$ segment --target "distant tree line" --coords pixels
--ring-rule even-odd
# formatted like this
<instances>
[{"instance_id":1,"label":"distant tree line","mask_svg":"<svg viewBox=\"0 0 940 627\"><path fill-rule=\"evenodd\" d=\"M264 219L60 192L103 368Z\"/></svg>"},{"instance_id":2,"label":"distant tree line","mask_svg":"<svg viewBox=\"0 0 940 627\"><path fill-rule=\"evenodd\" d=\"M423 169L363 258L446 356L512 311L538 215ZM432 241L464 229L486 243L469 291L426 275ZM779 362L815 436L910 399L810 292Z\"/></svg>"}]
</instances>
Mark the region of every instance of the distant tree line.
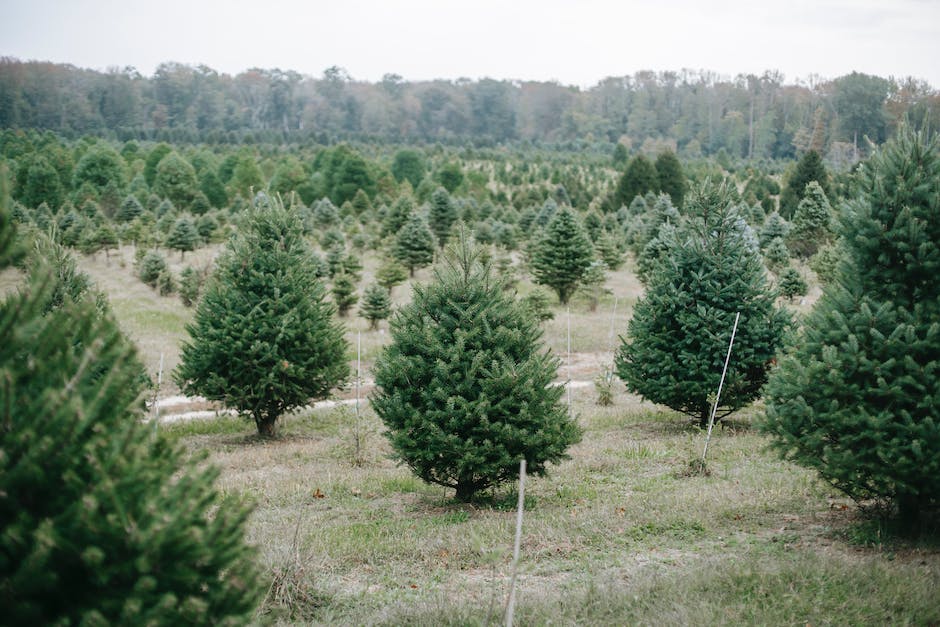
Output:
<instances>
[{"instance_id":1,"label":"distant tree line","mask_svg":"<svg viewBox=\"0 0 940 627\"><path fill-rule=\"evenodd\" d=\"M924 81L878 77L855 72L829 81L787 84L778 71L730 78L706 71L638 72L630 76L608 77L587 90L551 82L456 79L412 82L390 73L375 83L354 80L343 68L330 67L319 78L277 69L251 69L232 77L207 67L170 63L160 65L152 77L144 77L132 67L101 72L60 64L1 58L0 63L0 128L44 128L68 136L108 133L119 139L227 143L290 137L311 138L323 144L341 140L494 144L520 140L545 144L614 143L653 154L667 148L686 158L723 153L731 158L792 158L813 149L831 160L857 160L859 151L867 152L867 139L881 144L905 118L917 128L940 114L940 93Z\"/></svg>"}]
</instances>

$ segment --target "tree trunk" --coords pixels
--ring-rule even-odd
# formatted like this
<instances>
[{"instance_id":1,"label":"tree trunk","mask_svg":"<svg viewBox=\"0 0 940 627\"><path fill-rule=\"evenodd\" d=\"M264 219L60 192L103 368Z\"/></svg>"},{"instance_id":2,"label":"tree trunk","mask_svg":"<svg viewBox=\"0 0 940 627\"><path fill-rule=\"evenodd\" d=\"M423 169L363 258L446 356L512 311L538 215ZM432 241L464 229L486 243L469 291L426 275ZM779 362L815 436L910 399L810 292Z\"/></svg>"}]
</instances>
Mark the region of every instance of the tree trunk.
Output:
<instances>
[{"instance_id":1,"label":"tree trunk","mask_svg":"<svg viewBox=\"0 0 940 627\"><path fill-rule=\"evenodd\" d=\"M469 502L477 490L475 485L473 483L466 481L458 480L456 488L456 497L459 502Z\"/></svg>"},{"instance_id":2,"label":"tree trunk","mask_svg":"<svg viewBox=\"0 0 940 627\"><path fill-rule=\"evenodd\" d=\"M921 503L917 496L908 494L901 494L896 497L898 508L898 519L902 532L906 535L914 536L918 535L920 528Z\"/></svg>"},{"instance_id":3,"label":"tree trunk","mask_svg":"<svg viewBox=\"0 0 940 627\"><path fill-rule=\"evenodd\" d=\"M270 417L266 416L262 417L256 416L255 420L258 430L258 434L263 437L272 437L275 435L276 417Z\"/></svg>"}]
</instances>

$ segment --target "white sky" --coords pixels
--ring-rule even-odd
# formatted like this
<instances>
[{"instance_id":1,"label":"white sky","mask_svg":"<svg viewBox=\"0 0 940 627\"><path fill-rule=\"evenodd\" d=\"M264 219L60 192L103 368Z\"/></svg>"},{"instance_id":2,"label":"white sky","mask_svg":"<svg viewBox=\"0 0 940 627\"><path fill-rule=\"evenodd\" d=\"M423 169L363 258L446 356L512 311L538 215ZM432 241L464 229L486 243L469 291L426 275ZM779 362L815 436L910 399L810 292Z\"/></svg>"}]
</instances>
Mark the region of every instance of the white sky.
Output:
<instances>
[{"instance_id":1,"label":"white sky","mask_svg":"<svg viewBox=\"0 0 940 627\"><path fill-rule=\"evenodd\" d=\"M132 66L149 76L160 62L171 61L206 65L231 75L252 67L289 69L316 76L332 65L344 67L355 80L377 81L385 73L398 73L408 80L472 78L551 80L588 87L607 76L620 76L640 70L708 69L727 76L780 69L788 83L814 75L831 79L854 70L882 76L915 76L940 88L940 0L733 0L717 1L675 0L383 0L220 0L0 0L0 56L69 63L82 67Z\"/></svg>"}]
</instances>

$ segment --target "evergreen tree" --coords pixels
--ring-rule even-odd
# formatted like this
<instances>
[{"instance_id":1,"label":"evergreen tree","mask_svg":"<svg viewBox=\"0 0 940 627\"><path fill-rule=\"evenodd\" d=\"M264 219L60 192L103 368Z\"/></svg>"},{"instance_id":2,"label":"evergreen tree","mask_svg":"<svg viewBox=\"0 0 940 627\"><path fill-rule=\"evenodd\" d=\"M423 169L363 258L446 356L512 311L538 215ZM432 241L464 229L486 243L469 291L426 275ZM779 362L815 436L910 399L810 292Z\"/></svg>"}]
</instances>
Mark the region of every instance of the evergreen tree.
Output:
<instances>
[{"instance_id":1,"label":"evergreen tree","mask_svg":"<svg viewBox=\"0 0 940 627\"><path fill-rule=\"evenodd\" d=\"M324 287L317 278L312 252L302 234L302 226L296 210L286 208L275 198L268 207L252 209L218 261L217 269L197 307L193 323L186 327L192 340L183 344L180 364L174 376L183 392L217 400L251 417L262 435L273 435L278 416L325 394L342 382L348 372L342 328L332 321L332 307L324 300Z\"/></svg>"},{"instance_id":2,"label":"evergreen tree","mask_svg":"<svg viewBox=\"0 0 940 627\"><path fill-rule=\"evenodd\" d=\"M785 240L789 233L792 227L779 213L775 211L770 214L766 219L760 231L759 238L761 248L766 248L775 239Z\"/></svg>"},{"instance_id":3,"label":"evergreen tree","mask_svg":"<svg viewBox=\"0 0 940 627\"><path fill-rule=\"evenodd\" d=\"M557 293L561 303L565 305L593 260L593 248L590 240L573 212L567 208L562 208L556 213L532 251L531 264L535 282L553 289Z\"/></svg>"},{"instance_id":4,"label":"evergreen tree","mask_svg":"<svg viewBox=\"0 0 940 627\"><path fill-rule=\"evenodd\" d=\"M96 195L111 183L117 184L118 189L124 188L125 180L125 170L123 160L118 153L105 144L100 144L90 148L82 157L77 164L73 173L73 189L80 190L86 184Z\"/></svg>"},{"instance_id":5,"label":"evergreen tree","mask_svg":"<svg viewBox=\"0 0 940 627\"><path fill-rule=\"evenodd\" d=\"M538 325L492 275L489 267L479 264L479 251L472 248L462 234L459 242L434 273L434 280L427 286L415 286L412 302L400 309L391 320L392 343L383 350L374 367L377 390L371 399L373 408L388 428L388 436L395 454L422 480L456 489L457 500L468 501L479 491L514 479L517 475L519 460L525 458L529 474L544 475L547 465L566 458L566 449L580 439L580 430L559 401L564 387L552 385L560 361L542 349Z\"/></svg>"},{"instance_id":6,"label":"evergreen tree","mask_svg":"<svg viewBox=\"0 0 940 627\"><path fill-rule=\"evenodd\" d=\"M381 235L384 237L398 234L402 227L407 223L410 216L414 213L415 207L414 202L412 197L408 195L401 195L395 202L386 214L382 226Z\"/></svg>"},{"instance_id":7,"label":"evergreen tree","mask_svg":"<svg viewBox=\"0 0 940 627\"><path fill-rule=\"evenodd\" d=\"M170 249L181 251L181 261L184 257L185 252L195 250L201 239L200 235L191 217L187 216L182 216L176 220L166 240L166 244Z\"/></svg>"},{"instance_id":8,"label":"evergreen tree","mask_svg":"<svg viewBox=\"0 0 940 627\"><path fill-rule=\"evenodd\" d=\"M455 221L457 217L456 209L452 200L446 189L439 187L432 194L430 203L429 218L430 226L437 240L439 246L442 250L446 244Z\"/></svg>"},{"instance_id":9,"label":"evergreen tree","mask_svg":"<svg viewBox=\"0 0 940 627\"><path fill-rule=\"evenodd\" d=\"M34 157L28 167L25 184L20 197L22 201L27 207L35 208L44 202L52 208L58 208L64 199L64 191L58 173L52 165L41 154Z\"/></svg>"},{"instance_id":10,"label":"evergreen tree","mask_svg":"<svg viewBox=\"0 0 940 627\"><path fill-rule=\"evenodd\" d=\"M655 192L659 191L656 169L643 154L639 154L631 160L618 182L613 198L611 209L615 210L621 206L629 206L636 196L642 196L650 192Z\"/></svg>"},{"instance_id":11,"label":"evergreen tree","mask_svg":"<svg viewBox=\"0 0 940 627\"><path fill-rule=\"evenodd\" d=\"M156 288L160 296L168 296L176 292L177 286L176 280L172 272L168 268L158 275L156 283Z\"/></svg>"},{"instance_id":12,"label":"evergreen tree","mask_svg":"<svg viewBox=\"0 0 940 627\"><path fill-rule=\"evenodd\" d=\"M60 270L37 260L33 265L27 289L6 297L0 304L0 385L0 451L0 600L5 624L218 624L247 622L263 592L251 552L243 541L248 510L229 499L223 500L213 485L219 471L186 454L140 420L141 366L131 345L99 300L75 292L66 285ZM0 270L10 262L12 237L5 198L0 188Z\"/></svg>"},{"instance_id":13,"label":"evergreen tree","mask_svg":"<svg viewBox=\"0 0 940 627\"><path fill-rule=\"evenodd\" d=\"M121 223L126 223L131 221L139 216L144 212L144 208L138 199L132 195L128 195L122 203L120 208L115 216L115 220Z\"/></svg>"},{"instance_id":14,"label":"evergreen tree","mask_svg":"<svg viewBox=\"0 0 940 627\"><path fill-rule=\"evenodd\" d=\"M212 207L217 208L223 208L227 206L228 202L228 197L224 186L214 171L208 168L199 173L199 189L205 195Z\"/></svg>"},{"instance_id":15,"label":"evergreen tree","mask_svg":"<svg viewBox=\"0 0 940 627\"><path fill-rule=\"evenodd\" d=\"M403 181L408 181L413 188L417 188L425 176L426 168L424 157L419 151L411 149L399 150L395 155L391 169L391 173L400 184Z\"/></svg>"},{"instance_id":16,"label":"evergreen tree","mask_svg":"<svg viewBox=\"0 0 940 627\"><path fill-rule=\"evenodd\" d=\"M94 235L97 244L98 250L104 250L106 254L106 260L110 261L110 250L115 249L119 242L117 235L109 222L103 221L99 227L95 230Z\"/></svg>"},{"instance_id":17,"label":"evergreen tree","mask_svg":"<svg viewBox=\"0 0 940 627\"><path fill-rule=\"evenodd\" d=\"M797 269L792 266L788 266L780 275L779 280L779 289L781 296L791 300L797 296L805 296L808 290L808 285Z\"/></svg>"},{"instance_id":18,"label":"evergreen tree","mask_svg":"<svg viewBox=\"0 0 940 627\"><path fill-rule=\"evenodd\" d=\"M179 292L182 303L187 307L192 307L198 300L202 285L202 274L190 266L187 266L181 273L180 277Z\"/></svg>"},{"instance_id":19,"label":"evergreen tree","mask_svg":"<svg viewBox=\"0 0 940 627\"><path fill-rule=\"evenodd\" d=\"M578 286L577 293L585 297L588 301L588 307L590 312L596 312L601 297L612 294L612 291L604 286L607 279L607 268L603 261L592 261L584 273Z\"/></svg>"},{"instance_id":20,"label":"evergreen tree","mask_svg":"<svg viewBox=\"0 0 940 627\"><path fill-rule=\"evenodd\" d=\"M627 163L629 158L629 154L623 143L617 142L615 145L612 160L612 165L618 169L624 167Z\"/></svg>"},{"instance_id":21,"label":"evergreen tree","mask_svg":"<svg viewBox=\"0 0 940 627\"><path fill-rule=\"evenodd\" d=\"M376 330L380 321L388 318L391 314L391 301L388 290L379 284L373 284L365 289L359 312L361 317L369 321L371 330Z\"/></svg>"},{"instance_id":22,"label":"evergreen tree","mask_svg":"<svg viewBox=\"0 0 940 627\"><path fill-rule=\"evenodd\" d=\"M820 284L825 285L832 283L837 278L838 266L843 254L841 239L837 241L823 246L809 261L809 266L816 274Z\"/></svg>"},{"instance_id":23,"label":"evergreen tree","mask_svg":"<svg viewBox=\"0 0 940 627\"><path fill-rule=\"evenodd\" d=\"M409 275L408 270L394 259L387 259L381 264L376 272L376 282L387 290L389 296L391 296L394 287L403 283L407 280Z\"/></svg>"},{"instance_id":24,"label":"evergreen tree","mask_svg":"<svg viewBox=\"0 0 940 627\"><path fill-rule=\"evenodd\" d=\"M172 152L172 148L168 144L161 142L150 151L146 159L143 173L146 183L149 187L153 187L156 176L157 167L162 159L168 154Z\"/></svg>"},{"instance_id":25,"label":"evergreen tree","mask_svg":"<svg viewBox=\"0 0 940 627\"><path fill-rule=\"evenodd\" d=\"M915 530L922 511L940 503L940 338L940 162L938 140L904 129L859 170L859 196L847 203L842 227L844 256L836 282L828 284L787 356L781 361L768 386L766 430L773 434L776 446L786 458L818 471L825 480L857 499L880 498L895 502L902 522Z\"/></svg>"},{"instance_id":26,"label":"evergreen tree","mask_svg":"<svg viewBox=\"0 0 940 627\"><path fill-rule=\"evenodd\" d=\"M614 237L609 233L605 231L599 238L595 244L597 254L600 258L610 269L615 271L619 269L624 260L623 253Z\"/></svg>"},{"instance_id":27,"label":"evergreen tree","mask_svg":"<svg viewBox=\"0 0 940 627\"><path fill-rule=\"evenodd\" d=\"M769 269L775 272L779 272L783 268L787 267L790 262L790 252L782 238L778 237L772 240L765 249L763 254Z\"/></svg>"},{"instance_id":28,"label":"evergreen tree","mask_svg":"<svg viewBox=\"0 0 940 627\"><path fill-rule=\"evenodd\" d=\"M350 309L358 302L359 298L356 292L356 283L354 277L343 270L332 277L332 285L331 292L337 312L341 317L345 317Z\"/></svg>"},{"instance_id":29,"label":"evergreen tree","mask_svg":"<svg viewBox=\"0 0 940 627\"><path fill-rule=\"evenodd\" d=\"M820 185L815 181L811 181L804 192L804 197L800 200L792 221L792 227L787 238L788 248L797 256L803 259L807 259L816 253L818 249L832 239L833 235L832 218L832 209Z\"/></svg>"},{"instance_id":30,"label":"evergreen tree","mask_svg":"<svg viewBox=\"0 0 940 627\"><path fill-rule=\"evenodd\" d=\"M827 198L832 196L829 180L829 176L818 152L810 150L797 162L796 166L788 178L781 194L780 201L780 213L784 218L791 219L804 195L808 184L812 181L816 181Z\"/></svg>"},{"instance_id":31,"label":"evergreen tree","mask_svg":"<svg viewBox=\"0 0 940 627\"><path fill-rule=\"evenodd\" d=\"M790 321L785 311L774 308L774 298L755 245L747 240L743 220L735 212L728 187L707 185L693 191L686 201L687 217L681 224L671 247L650 274L646 293L637 303L624 340L616 357L617 372L630 390L648 399L696 418L702 427L707 425L711 409L709 401L717 389L736 311L741 317L716 419L726 416L757 398Z\"/></svg>"},{"instance_id":32,"label":"evergreen tree","mask_svg":"<svg viewBox=\"0 0 940 627\"><path fill-rule=\"evenodd\" d=\"M658 190L670 196L673 205L681 209L686 190L686 182L682 167L676 155L670 151L664 151L658 155L654 165L657 177Z\"/></svg>"},{"instance_id":33,"label":"evergreen tree","mask_svg":"<svg viewBox=\"0 0 940 627\"><path fill-rule=\"evenodd\" d=\"M139 278L146 284L152 287L156 287L158 278L167 268L166 260L158 251L149 251L142 257L139 265L138 274Z\"/></svg>"},{"instance_id":34,"label":"evergreen tree","mask_svg":"<svg viewBox=\"0 0 940 627\"><path fill-rule=\"evenodd\" d=\"M392 252L394 257L409 270L409 274L412 278L416 269L427 266L432 262L434 254L433 237L426 223L420 216L415 214L410 217L408 221L401 229L396 237L395 243Z\"/></svg>"},{"instance_id":35,"label":"evergreen tree","mask_svg":"<svg viewBox=\"0 0 940 627\"><path fill-rule=\"evenodd\" d=\"M521 304L524 310L539 324L554 318L554 313L551 309L550 295L544 290L540 288L535 288L521 300Z\"/></svg>"},{"instance_id":36,"label":"evergreen tree","mask_svg":"<svg viewBox=\"0 0 940 627\"><path fill-rule=\"evenodd\" d=\"M176 206L188 211L199 190L195 169L187 160L175 152L171 152L162 158L157 168L152 189L160 196L168 199Z\"/></svg>"}]
</instances>

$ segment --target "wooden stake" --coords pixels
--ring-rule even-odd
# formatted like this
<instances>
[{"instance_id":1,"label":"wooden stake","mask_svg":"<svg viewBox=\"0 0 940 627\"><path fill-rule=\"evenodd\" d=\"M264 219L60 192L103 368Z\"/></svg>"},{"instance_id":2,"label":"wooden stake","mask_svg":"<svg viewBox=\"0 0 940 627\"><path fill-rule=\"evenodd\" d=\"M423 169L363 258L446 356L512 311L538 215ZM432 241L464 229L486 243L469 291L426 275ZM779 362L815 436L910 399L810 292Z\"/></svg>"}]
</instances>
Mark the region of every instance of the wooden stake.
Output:
<instances>
[{"instance_id":1,"label":"wooden stake","mask_svg":"<svg viewBox=\"0 0 940 627\"><path fill-rule=\"evenodd\" d=\"M712 410L708 425L707 434L703 452L702 463L704 469L707 452L709 442L713 427L721 392L725 378L735 337L739 319L741 313L737 312L735 319L727 353L718 389Z\"/></svg>"},{"instance_id":2,"label":"wooden stake","mask_svg":"<svg viewBox=\"0 0 940 627\"><path fill-rule=\"evenodd\" d=\"M511 575L509 595L506 611L505 621L506 627L512 627L515 603L515 587L517 578L520 555L522 526L523 522L524 504L524 492L526 472L526 462L524 458L520 462L518 497L517 516L514 545L513 560L511 567Z\"/></svg>"}]
</instances>

